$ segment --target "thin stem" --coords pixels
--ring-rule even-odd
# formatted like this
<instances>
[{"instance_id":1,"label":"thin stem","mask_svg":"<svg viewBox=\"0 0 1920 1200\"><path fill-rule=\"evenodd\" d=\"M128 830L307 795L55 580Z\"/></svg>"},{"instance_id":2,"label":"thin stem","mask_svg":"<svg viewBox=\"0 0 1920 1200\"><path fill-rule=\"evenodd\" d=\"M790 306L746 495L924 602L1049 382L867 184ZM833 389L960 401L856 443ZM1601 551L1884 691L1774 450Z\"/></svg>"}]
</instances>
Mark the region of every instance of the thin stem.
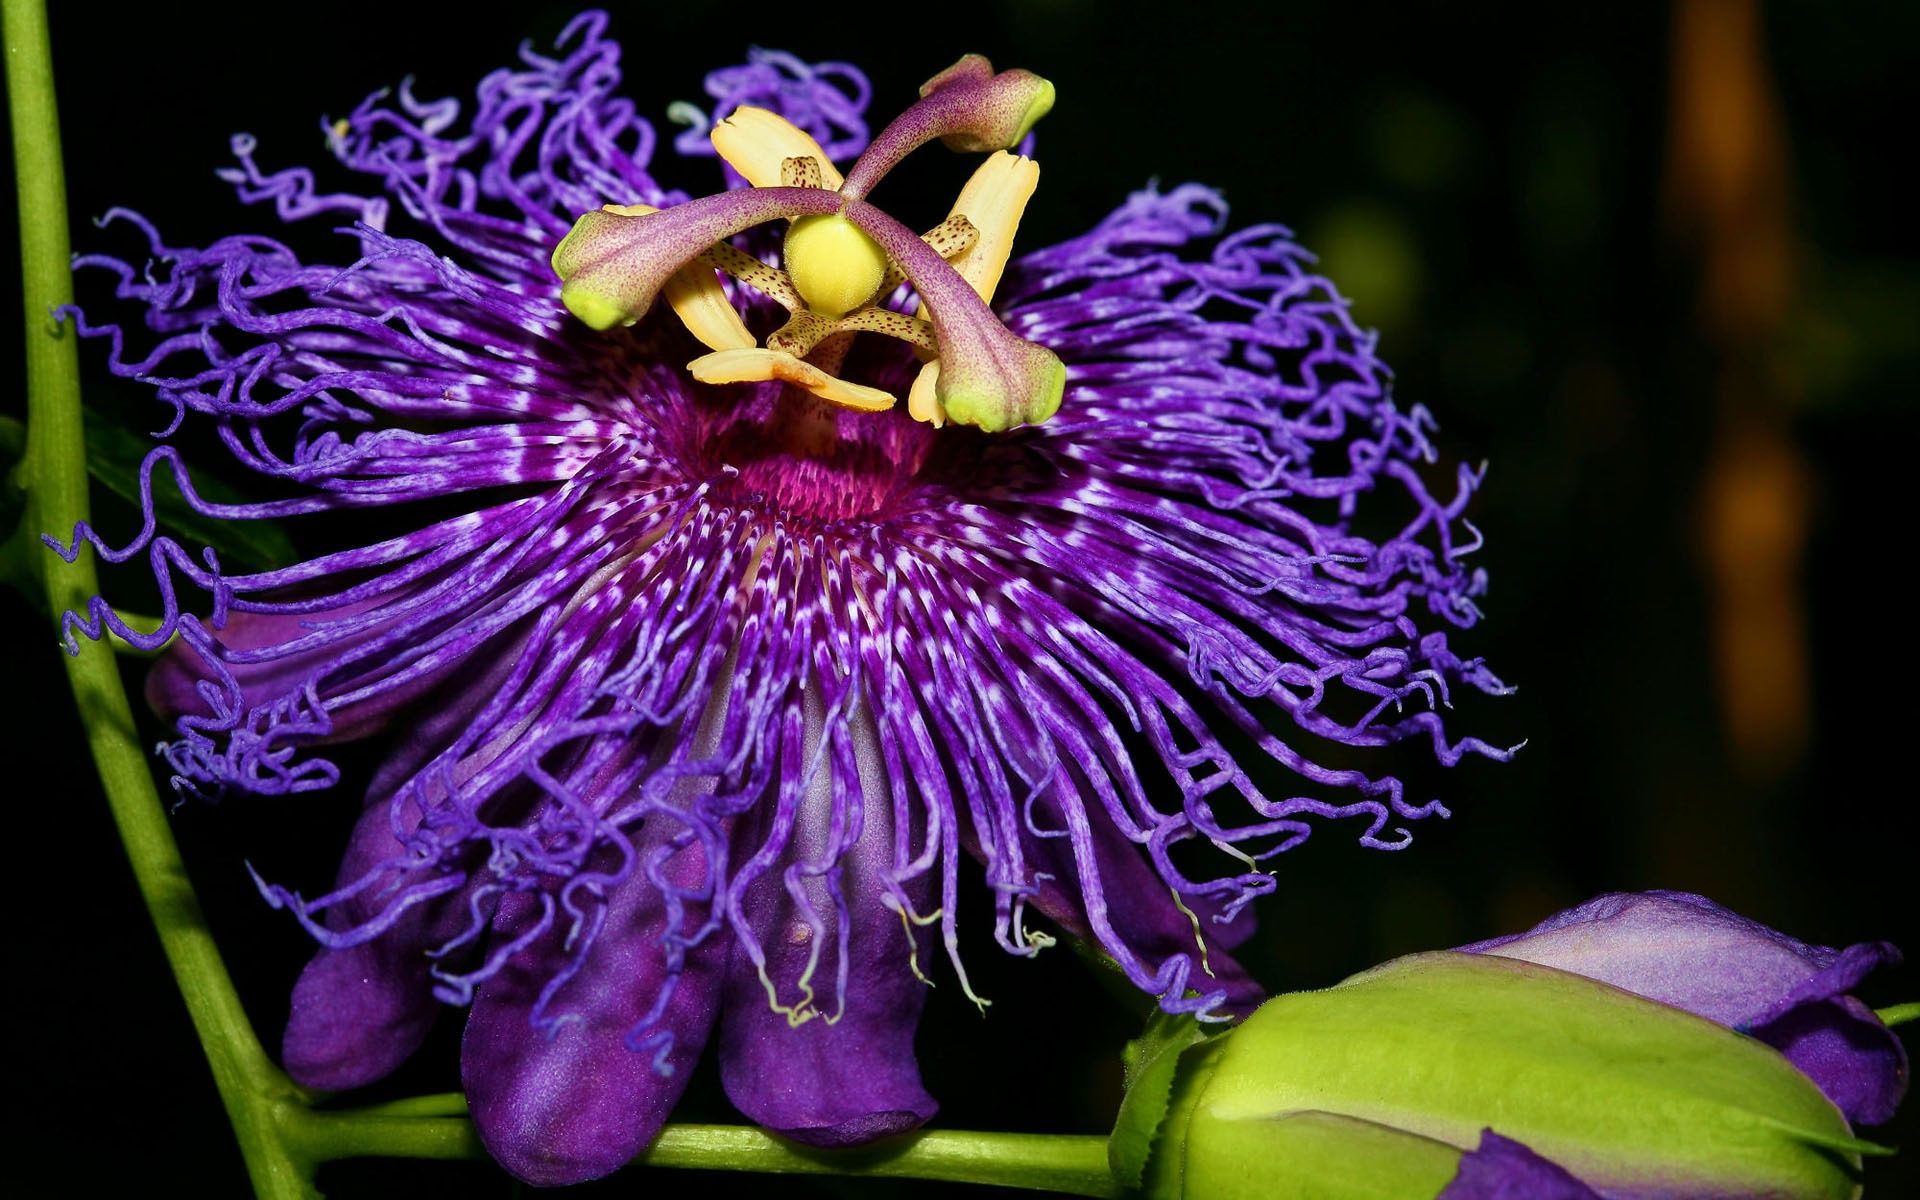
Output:
<instances>
[{"instance_id":1,"label":"thin stem","mask_svg":"<svg viewBox=\"0 0 1920 1200\"><path fill-rule=\"evenodd\" d=\"M273 1107L301 1094L266 1057L251 1029L191 888L156 791L111 650L87 643L66 664L75 699L119 834L237 1136L257 1194L274 1199L311 1196L310 1164L295 1158L279 1136ZM76 349L71 327L54 320L53 311L72 302L65 186L45 8L38 0L4 0L4 29L19 204L26 320L27 428L25 453L15 478L27 495L24 519L14 539L47 531L70 532L88 513L88 498ZM93 562L85 552L71 565L44 551L36 556L43 592L53 616L81 608L99 590Z\"/></svg>"},{"instance_id":2,"label":"thin stem","mask_svg":"<svg viewBox=\"0 0 1920 1200\"><path fill-rule=\"evenodd\" d=\"M818 1151L786 1142L754 1127L671 1124L636 1162L650 1166L805 1174L850 1174L985 1184L1094 1197L1118 1197L1123 1195L1108 1166L1107 1139L1096 1135L1055 1135L943 1130L925 1131L862 1150Z\"/></svg>"},{"instance_id":3,"label":"thin stem","mask_svg":"<svg viewBox=\"0 0 1920 1200\"><path fill-rule=\"evenodd\" d=\"M647 1167L797 1174L900 1178L990 1185L1104 1198L1124 1195L1108 1167L1107 1138L1095 1135L1055 1135L943 1130L923 1131L857 1150L823 1151L788 1142L755 1127L675 1123L664 1128L653 1144L634 1161ZM485 1154L469 1120L455 1117L398 1117L395 1105L360 1111L289 1113L296 1130L291 1134L317 1162L368 1155L431 1159L484 1158ZM458 1097L421 1097L422 1104L442 1103Z\"/></svg>"}]
</instances>

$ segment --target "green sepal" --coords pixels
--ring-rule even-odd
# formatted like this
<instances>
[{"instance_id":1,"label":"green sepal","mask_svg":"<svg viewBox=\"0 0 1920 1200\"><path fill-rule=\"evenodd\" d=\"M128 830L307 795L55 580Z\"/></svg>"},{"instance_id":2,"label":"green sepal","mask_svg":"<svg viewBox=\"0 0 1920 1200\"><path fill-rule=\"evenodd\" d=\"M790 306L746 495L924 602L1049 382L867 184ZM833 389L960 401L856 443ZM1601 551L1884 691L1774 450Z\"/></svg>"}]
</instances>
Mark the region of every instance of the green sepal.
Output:
<instances>
[{"instance_id":1,"label":"green sepal","mask_svg":"<svg viewBox=\"0 0 1920 1200\"><path fill-rule=\"evenodd\" d=\"M1457 1174L1462 1151L1458 1147L1376 1122L1324 1111L1304 1110L1273 1116L1191 1123L1181 1157L1182 1175L1173 1191L1155 1190L1153 1196L1176 1196L1184 1200L1266 1200L1275 1196L1295 1200L1424 1200L1438 1195Z\"/></svg>"},{"instance_id":2,"label":"green sepal","mask_svg":"<svg viewBox=\"0 0 1920 1200\"><path fill-rule=\"evenodd\" d=\"M1115 1177L1128 1187L1139 1187L1158 1132L1170 1106L1180 1058L1186 1050L1209 1039L1223 1027L1210 1028L1189 1014L1168 1014L1156 1008L1139 1037L1128 1042L1123 1052L1125 1092L1109 1143L1109 1162Z\"/></svg>"}]
</instances>

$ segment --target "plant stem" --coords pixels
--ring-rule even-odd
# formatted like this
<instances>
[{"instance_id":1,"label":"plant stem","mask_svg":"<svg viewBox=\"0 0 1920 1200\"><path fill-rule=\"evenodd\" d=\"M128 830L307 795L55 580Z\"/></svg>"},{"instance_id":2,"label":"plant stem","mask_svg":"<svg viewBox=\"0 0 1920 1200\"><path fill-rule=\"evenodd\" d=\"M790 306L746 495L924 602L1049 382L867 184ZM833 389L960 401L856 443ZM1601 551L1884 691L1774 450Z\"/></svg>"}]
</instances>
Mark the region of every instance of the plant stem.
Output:
<instances>
[{"instance_id":1,"label":"plant stem","mask_svg":"<svg viewBox=\"0 0 1920 1200\"><path fill-rule=\"evenodd\" d=\"M785 1142L757 1128L708 1125L669 1125L637 1162L652 1166L807 1174L847 1174L986 1184L1095 1197L1117 1197L1123 1194L1109 1170L1106 1137L1091 1135L1054 1135L942 1130L922 1131L863 1150L819 1151Z\"/></svg>"},{"instance_id":2,"label":"plant stem","mask_svg":"<svg viewBox=\"0 0 1920 1200\"><path fill-rule=\"evenodd\" d=\"M311 1196L311 1164L295 1158L279 1134L274 1109L301 1096L298 1089L267 1059L251 1029L193 892L156 791L111 650L85 642L66 664L75 699L119 834L233 1126L257 1194L275 1199ZM26 513L14 540L47 531L69 534L88 513L88 498L75 336L51 314L72 300L65 184L45 8L39 0L4 0L4 28L20 219L25 310L28 417L25 452L15 478L26 494ZM98 587L93 561L85 549L73 565L43 551L34 556L53 617L83 608Z\"/></svg>"},{"instance_id":3,"label":"plant stem","mask_svg":"<svg viewBox=\"0 0 1920 1200\"><path fill-rule=\"evenodd\" d=\"M748 1126L670 1124L634 1162L647 1167L917 1179L999 1186L1113 1199L1124 1194L1109 1171L1106 1138L1095 1135L1054 1135L944 1130L922 1131L866 1148L835 1151L815 1150ZM469 1120L461 1117L402 1115L458 1103L458 1097L422 1097L373 1109L339 1112L303 1110L293 1115L291 1137L317 1162L367 1155L432 1159L484 1158L484 1152Z\"/></svg>"}]
</instances>

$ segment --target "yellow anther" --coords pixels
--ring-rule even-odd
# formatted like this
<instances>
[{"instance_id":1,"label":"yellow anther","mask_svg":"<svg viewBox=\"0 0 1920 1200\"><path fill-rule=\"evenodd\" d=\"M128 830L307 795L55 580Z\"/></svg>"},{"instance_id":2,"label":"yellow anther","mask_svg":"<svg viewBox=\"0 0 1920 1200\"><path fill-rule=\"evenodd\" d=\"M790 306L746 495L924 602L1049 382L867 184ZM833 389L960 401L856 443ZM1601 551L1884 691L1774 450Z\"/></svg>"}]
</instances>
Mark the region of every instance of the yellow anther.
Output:
<instances>
[{"instance_id":1,"label":"yellow anther","mask_svg":"<svg viewBox=\"0 0 1920 1200\"><path fill-rule=\"evenodd\" d=\"M755 187L781 186L783 159L811 156L819 165L820 187L838 191L844 179L815 139L773 112L754 106L740 106L731 116L715 125L708 136L718 154Z\"/></svg>"},{"instance_id":2,"label":"yellow anther","mask_svg":"<svg viewBox=\"0 0 1920 1200\"><path fill-rule=\"evenodd\" d=\"M788 232L782 257L787 272L810 307L824 315L839 317L873 300L886 274L888 258L877 244L841 214L796 218Z\"/></svg>"},{"instance_id":3,"label":"yellow anther","mask_svg":"<svg viewBox=\"0 0 1920 1200\"><path fill-rule=\"evenodd\" d=\"M801 388L835 406L863 412L884 411L896 403L893 395L883 390L843 380L790 354L761 348L749 347L723 350L696 359L686 366L694 378L704 383L716 384L778 380Z\"/></svg>"},{"instance_id":4,"label":"yellow anther","mask_svg":"<svg viewBox=\"0 0 1920 1200\"><path fill-rule=\"evenodd\" d=\"M908 399L908 410L913 419L930 423L937 429L946 424L946 411L936 393L939 371L939 360L935 358L923 364L910 389Z\"/></svg>"},{"instance_id":5,"label":"yellow anther","mask_svg":"<svg viewBox=\"0 0 1920 1200\"><path fill-rule=\"evenodd\" d=\"M958 251L948 256L949 262L983 300L990 302L1010 255L1012 243L1027 204L1037 188L1039 169L1035 161L1003 151L991 155L973 174L955 202L949 221L959 218L971 228L972 235ZM949 415L936 393L940 369L938 358L923 364L908 393L908 412L914 418L942 428ZM922 302L917 315L927 317L927 306Z\"/></svg>"},{"instance_id":6,"label":"yellow anther","mask_svg":"<svg viewBox=\"0 0 1920 1200\"><path fill-rule=\"evenodd\" d=\"M781 166L781 186L816 188L821 186L821 173L819 160L811 156L803 156L784 159Z\"/></svg>"},{"instance_id":7,"label":"yellow anther","mask_svg":"<svg viewBox=\"0 0 1920 1200\"><path fill-rule=\"evenodd\" d=\"M976 231L976 237L948 260L982 299L990 302L1009 258L1014 237L1025 208L1036 189L1040 170L1036 161L1001 150L985 160L963 188L952 208L953 215L966 217Z\"/></svg>"},{"instance_id":8,"label":"yellow anther","mask_svg":"<svg viewBox=\"0 0 1920 1200\"><path fill-rule=\"evenodd\" d=\"M921 240L944 258L951 260L968 248L977 240L978 232L965 215L956 212L937 226L921 235Z\"/></svg>"},{"instance_id":9,"label":"yellow anther","mask_svg":"<svg viewBox=\"0 0 1920 1200\"><path fill-rule=\"evenodd\" d=\"M699 340L713 350L722 351L752 347L757 343L710 266L698 260L675 272L664 285L663 293L677 316Z\"/></svg>"}]
</instances>

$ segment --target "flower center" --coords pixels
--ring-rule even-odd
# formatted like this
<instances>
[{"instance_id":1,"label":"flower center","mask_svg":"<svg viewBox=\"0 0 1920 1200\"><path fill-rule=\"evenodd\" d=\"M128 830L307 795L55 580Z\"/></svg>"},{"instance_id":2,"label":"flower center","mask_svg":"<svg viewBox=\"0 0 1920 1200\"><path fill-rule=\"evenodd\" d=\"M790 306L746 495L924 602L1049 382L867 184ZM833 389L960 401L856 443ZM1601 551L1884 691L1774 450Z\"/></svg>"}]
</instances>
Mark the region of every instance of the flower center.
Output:
<instances>
[{"instance_id":1,"label":"flower center","mask_svg":"<svg viewBox=\"0 0 1920 1200\"><path fill-rule=\"evenodd\" d=\"M905 391L910 416L937 426L952 421L996 432L1045 421L1059 407L1066 370L1051 350L1013 335L987 308L1039 172L1032 160L1007 153L1053 105L1052 84L1025 71L994 72L984 57L968 56L923 86L920 99L882 132L843 178L812 137L769 111L743 106L710 135L718 152L754 186L664 209L614 205L583 215L553 253L568 310L597 330L635 324L662 294L688 329L713 351L687 364L692 377L710 385L777 380L834 407L872 413L895 407L900 392L847 380L838 373L854 336L867 332L907 342L922 365ZM947 221L918 237L863 198L871 187L914 148L937 138L956 150L992 153L966 186ZM788 309L789 320L759 345L715 272L729 276ZM726 240L754 225L789 220L781 268L760 262ZM903 280L919 297L917 313L889 307L887 300Z\"/></svg>"}]
</instances>

